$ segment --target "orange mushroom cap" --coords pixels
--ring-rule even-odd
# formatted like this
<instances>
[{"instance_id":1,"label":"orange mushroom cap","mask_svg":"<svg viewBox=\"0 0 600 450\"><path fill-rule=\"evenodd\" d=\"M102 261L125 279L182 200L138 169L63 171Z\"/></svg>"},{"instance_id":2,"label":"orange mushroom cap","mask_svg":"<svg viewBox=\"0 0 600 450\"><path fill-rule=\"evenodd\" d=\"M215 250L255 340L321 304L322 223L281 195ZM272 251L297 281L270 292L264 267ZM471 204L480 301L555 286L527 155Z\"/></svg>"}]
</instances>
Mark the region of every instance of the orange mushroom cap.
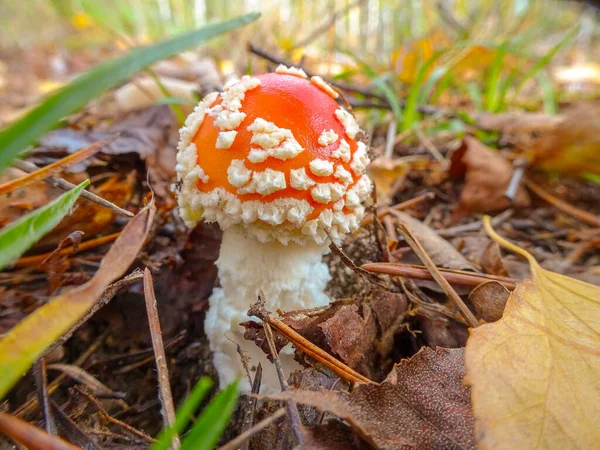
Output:
<instances>
[{"instance_id":1,"label":"orange mushroom cap","mask_svg":"<svg viewBox=\"0 0 600 450\"><path fill-rule=\"evenodd\" d=\"M217 221L223 229L238 224L245 226L261 242L277 240L283 243L315 241L320 244L327 241L326 230L335 241L346 233L357 229L365 210L360 204L370 196L371 183L365 172L369 160L365 144L355 140L359 128L353 116L335 102L337 93L318 76L308 80L301 70L280 66L276 72L253 77L245 76L239 81L226 87L224 92L208 94L190 116L181 131L177 170L181 183L178 199L182 218L190 227L200 220Z\"/></svg>"}]
</instances>

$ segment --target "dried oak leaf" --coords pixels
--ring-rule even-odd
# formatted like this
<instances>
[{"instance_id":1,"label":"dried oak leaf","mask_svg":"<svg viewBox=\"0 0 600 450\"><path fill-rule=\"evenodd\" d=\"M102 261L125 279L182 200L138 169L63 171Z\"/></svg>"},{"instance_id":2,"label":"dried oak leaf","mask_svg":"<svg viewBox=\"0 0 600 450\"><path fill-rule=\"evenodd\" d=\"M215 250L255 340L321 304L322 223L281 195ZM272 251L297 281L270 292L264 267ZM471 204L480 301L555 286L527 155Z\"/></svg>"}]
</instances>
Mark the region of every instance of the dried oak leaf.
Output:
<instances>
[{"instance_id":1,"label":"dried oak leaf","mask_svg":"<svg viewBox=\"0 0 600 450\"><path fill-rule=\"evenodd\" d=\"M465 358L467 374L465 381L471 388L477 442L483 448L505 449L574 448L597 448L600 441L600 302L600 288L541 268L533 256L497 235L491 228L488 217L484 222L490 236L504 246L527 258L531 267L532 279L518 284L516 289L510 296L501 320L475 328L466 345Z\"/></svg>"},{"instance_id":2,"label":"dried oak leaf","mask_svg":"<svg viewBox=\"0 0 600 450\"><path fill-rule=\"evenodd\" d=\"M523 187L519 188L513 202L504 197L504 193L510 181L513 171L513 166L499 154L493 151L477 140L471 137L465 137L460 147L453 152L449 171L451 178L465 178L465 184L461 194L458 207L454 214L459 217L472 212L489 212L504 209L510 206L517 207L527 207L530 203L529 195Z\"/></svg>"},{"instance_id":3,"label":"dried oak leaf","mask_svg":"<svg viewBox=\"0 0 600 450\"><path fill-rule=\"evenodd\" d=\"M473 431L473 420L470 403L470 390L461 384L464 374L464 349L439 349L435 350L425 347L410 359L400 361L382 384L357 384L352 393L336 391L290 391L268 396L274 399L284 400L291 399L299 403L311 404L322 410L330 411L349 423L357 434L378 449L429 448L474 448Z\"/></svg>"}]
</instances>

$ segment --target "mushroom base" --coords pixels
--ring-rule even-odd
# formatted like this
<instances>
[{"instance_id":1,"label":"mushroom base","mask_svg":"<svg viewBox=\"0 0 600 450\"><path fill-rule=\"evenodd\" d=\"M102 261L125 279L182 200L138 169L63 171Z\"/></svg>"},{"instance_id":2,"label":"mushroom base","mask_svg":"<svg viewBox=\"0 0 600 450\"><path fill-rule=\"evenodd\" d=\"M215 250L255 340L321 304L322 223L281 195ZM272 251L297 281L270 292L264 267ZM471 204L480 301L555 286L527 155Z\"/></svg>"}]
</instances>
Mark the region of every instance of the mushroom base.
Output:
<instances>
[{"instance_id":1,"label":"mushroom base","mask_svg":"<svg viewBox=\"0 0 600 450\"><path fill-rule=\"evenodd\" d=\"M275 369L260 349L254 343L243 339L244 329L238 323L251 320L246 312L257 299L258 292L263 292L267 310L274 312L278 310L289 311L323 306L329 304L329 299L323 292L330 277L328 268L322 261L322 256L329 251L328 245L313 244L301 245L294 243L284 245L278 242L263 243L247 235L242 226L234 226L224 231L219 258L216 263L218 268L221 287L215 289L209 300L209 309L205 322L205 331L208 336L221 389L239 377L241 391L246 394L251 390L238 353L236 343L250 356L249 369L263 363L262 393L277 392L281 390ZM289 344L279 354L286 377L299 366L293 359L293 350Z\"/></svg>"}]
</instances>

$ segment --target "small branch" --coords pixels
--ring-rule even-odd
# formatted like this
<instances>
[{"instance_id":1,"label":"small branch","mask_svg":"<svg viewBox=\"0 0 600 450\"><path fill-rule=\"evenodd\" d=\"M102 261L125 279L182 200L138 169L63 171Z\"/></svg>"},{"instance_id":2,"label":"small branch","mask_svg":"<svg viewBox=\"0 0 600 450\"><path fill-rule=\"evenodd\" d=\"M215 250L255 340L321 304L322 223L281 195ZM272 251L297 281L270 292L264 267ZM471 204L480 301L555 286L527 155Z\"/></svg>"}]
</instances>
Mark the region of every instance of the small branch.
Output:
<instances>
[{"instance_id":1,"label":"small branch","mask_svg":"<svg viewBox=\"0 0 600 450\"><path fill-rule=\"evenodd\" d=\"M394 276L400 276L406 278L424 280L435 280L428 270L426 266L421 266L399 263L391 263L381 262L379 263L368 263L361 266L363 269L373 273L384 274ZM465 286L475 287L487 281L497 281L509 290L514 290L516 286L516 280L510 278L492 275L444 269L438 269L441 275L450 283Z\"/></svg>"},{"instance_id":2,"label":"small branch","mask_svg":"<svg viewBox=\"0 0 600 450\"><path fill-rule=\"evenodd\" d=\"M440 164L442 166L442 170L446 168L448 163L441 153L429 139L425 135L420 128L416 128L415 132L416 132L417 136L421 142L425 147Z\"/></svg>"},{"instance_id":3,"label":"small branch","mask_svg":"<svg viewBox=\"0 0 600 450\"><path fill-rule=\"evenodd\" d=\"M382 219L389 214L389 210L401 211L402 210L413 207L425 201L434 199L436 195L432 192L428 192L403 202L397 204L391 207L387 208L382 208L382 210L377 212L377 218ZM374 213L369 213L362 219L361 223L361 227L367 226L373 222L374 217Z\"/></svg>"},{"instance_id":4,"label":"small branch","mask_svg":"<svg viewBox=\"0 0 600 450\"><path fill-rule=\"evenodd\" d=\"M117 232L109 235L91 239L82 243L77 246L77 253L101 246L107 243L112 242L118 238L121 233ZM15 268L27 267L41 263L53 254L55 252L49 252L47 253L20 258L11 266ZM75 253L75 246L71 246L58 250L58 255L67 255Z\"/></svg>"},{"instance_id":5,"label":"small branch","mask_svg":"<svg viewBox=\"0 0 600 450\"><path fill-rule=\"evenodd\" d=\"M248 404L245 410L242 429L242 435L253 427L258 399L258 393L259 395L262 381L262 364L259 362L256 368L255 376L251 384L251 394L255 394L249 396ZM250 441L245 441L239 446L239 450L248 450L249 448Z\"/></svg>"},{"instance_id":6,"label":"small branch","mask_svg":"<svg viewBox=\"0 0 600 450\"><path fill-rule=\"evenodd\" d=\"M169 428L174 426L175 422L175 409L169 380L169 376L166 357L157 308L157 301L155 295L152 276L148 268L144 269L144 294L152 343L154 351L158 375L159 392L159 396L162 406L162 413L164 421L164 428ZM172 448L177 450L181 447L179 437L175 435L172 441Z\"/></svg>"},{"instance_id":7,"label":"small branch","mask_svg":"<svg viewBox=\"0 0 600 450\"><path fill-rule=\"evenodd\" d=\"M522 158L515 160L513 164L514 170L512 175L508 186L504 194L505 197L512 202L515 200L523 175L524 175L527 163L527 160Z\"/></svg>"},{"instance_id":8,"label":"small branch","mask_svg":"<svg viewBox=\"0 0 600 450\"><path fill-rule=\"evenodd\" d=\"M309 341L283 322L275 317L264 308L264 301L260 300L252 306L248 312L249 315L257 317L277 329L277 331L288 339L298 348L305 353L326 366L346 380L352 382L358 382L371 383L372 381L349 367Z\"/></svg>"},{"instance_id":9,"label":"small branch","mask_svg":"<svg viewBox=\"0 0 600 450\"><path fill-rule=\"evenodd\" d=\"M441 274L429 256L421 245L412 235L412 234L404 224L400 222L398 225L398 230L415 253L427 268L436 282L437 282L447 296L453 300L460 310L470 326L474 328L480 325L479 324L476 318L467 306L445 278Z\"/></svg>"},{"instance_id":10,"label":"small branch","mask_svg":"<svg viewBox=\"0 0 600 450\"><path fill-rule=\"evenodd\" d=\"M34 375L37 392L38 403L42 406L42 411L46 429L47 432L52 435L58 435L49 399L47 379L46 360L42 357L34 366Z\"/></svg>"},{"instance_id":11,"label":"small branch","mask_svg":"<svg viewBox=\"0 0 600 450\"><path fill-rule=\"evenodd\" d=\"M150 436L143 432L137 429L122 421L111 416L97 399L92 396L86 389L78 385L74 387L78 392L86 398L89 402L93 404L100 414L105 420L118 426L127 431L133 435L138 437L148 443L154 443L156 440Z\"/></svg>"},{"instance_id":12,"label":"small branch","mask_svg":"<svg viewBox=\"0 0 600 450\"><path fill-rule=\"evenodd\" d=\"M254 435L280 418L285 415L285 408L280 408L273 413L270 417L264 419L253 426L249 429L244 432L237 437L221 447L217 450L234 450L239 449L241 445L247 441Z\"/></svg>"},{"instance_id":13,"label":"small branch","mask_svg":"<svg viewBox=\"0 0 600 450\"><path fill-rule=\"evenodd\" d=\"M114 204L84 189L81 193L81 197L105 207L117 214L128 217L133 217L134 214L121 208ZM49 176L43 179L47 183L55 187L68 191L74 188L75 185L63 179L53 176ZM39 169L35 164L21 160L15 161L14 166L26 172L31 173L36 171Z\"/></svg>"},{"instance_id":14,"label":"small branch","mask_svg":"<svg viewBox=\"0 0 600 450\"><path fill-rule=\"evenodd\" d=\"M468 232L472 232L481 230L483 226L483 222L481 220L477 220L477 221L466 224L453 227L445 229L435 230L440 236L445 238L452 237ZM510 218L514 215L514 209L508 209L497 215L492 218L491 222L493 226L497 226L504 222Z\"/></svg>"},{"instance_id":15,"label":"small branch","mask_svg":"<svg viewBox=\"0 0 600 450\"><path fill-rule=\"evenodd\" d=\"M589 225L596 227L600 227L600 217L588 212L575 207L558 198L547 192L538 185L529 179L525 179L524 182L529 190L533 192L538 196L558 209Z\"/></svg>"}]
</instances>

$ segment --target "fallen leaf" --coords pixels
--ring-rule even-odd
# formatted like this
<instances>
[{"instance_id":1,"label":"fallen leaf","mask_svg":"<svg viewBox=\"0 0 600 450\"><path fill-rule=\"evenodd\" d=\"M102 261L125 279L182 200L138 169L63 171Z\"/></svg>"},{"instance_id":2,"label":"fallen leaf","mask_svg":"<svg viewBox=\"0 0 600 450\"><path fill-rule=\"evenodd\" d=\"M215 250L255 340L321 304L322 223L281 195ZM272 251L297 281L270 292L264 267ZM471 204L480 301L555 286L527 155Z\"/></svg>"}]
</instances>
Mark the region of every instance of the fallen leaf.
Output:
<instances>
[{"instance_id":1,"label":"fallen leaf","mask_svg":"<svg viewBox=\"0 0 600 450\"><path fill-rule=\"evenodd\" d=\"M454 178L464 178L465 184L461 194L458 207L454 214L459 217L472 212L488 212L500 210L510 207L527 207L531 201L524 187L519 187L513 203L503 195L509 184L513 171L513 166L498 153L491 150L477 140L471 137L465 137L460 147L453 152L451 157L450 176Z\"/></svg>"},{"instance_id":2,"label":"fallen leaf","mask_svg":"<svg viewBox=\"0 0 600 450\"><path fill-rule=\"evenodd\" d=\"M392 195L396 189L404 180L410 169L410 165L406 161L389 159L382 156L372 161L368 167L368 175L376 186L377 196L379 201L385 204L390 204L392 200Z\"/></svg>"},{"instance_id":3,"label":"fallen leaf","mask_svg":"<svg viewBox=\"0 0 600 450\"><path fill-rule=\"evenodd\" d=\"M600 439L600 350L600 288L541 268L533 256L496 234L486 217L484 223L489 235L503 246L527 258L532 270L532 279L518 284L508 301L501 320L475 328L467 343L465 357L467 373L465 382L471 386L477 443L483 448L505 449L568 448L596 448Z\"/></svg>"},{"instance_id":4,"label":"fallen leaf","mask_svg":"<svg viewBox=\"0 0 600 450\"><path fill-rule=\"evenodd\" d=\"M461 384L464 374L464 349L447 349L439 348L435 351L425 347L410 359L402 360L381 384L357 384L351 393L336 391L289 391L268 396L273 399L286 400L291 399L299 403L311 404L322 410L330 411L349 423L358 435L377 448L383 449L420 448L474 448L473 434L473 420L470 403L470 390Z\"/></svg>"},{"instance_id":5,"label":"fallen leaf","mask_svg":"<svg viewBox=\"0 0 600 450\"><path fill-rule=\"evenodd\" d=\"M487 322L494 322L501 319L503 313L507 302L510 295L510 291L500 283L495 281L488 281L474 288L469 295L469 300L473 305L479 319L483 319Z\"/></svg>"},{"instance_id":6,"label":"fallen leaf","mask_svg":"<svg viewBox=\"0 0 600 450\"><path fill-rule=\"evenodd\" d=\"M480 264L484 272L488 274L507 277L508 273L502 261L499 245L494 241L489 241L480 256Z\"/></svg>"},{"instance_id":7,"label":"fallen leaf","mask_svg":"<svg viewBox=\"0 0 600 450\"><path fill-rule=\"evenodd\" d=\"M153 201L129 222L103 259L98 270L89 282L63 293L37 309L23 320L0 339L0 400L17 381L44 352L52 344L80 320L102 294L107 286L125 273L143 246L153 220L155 209Z\"/></svg>"},{"instance_id":8,"label":"fallen leaf","mask_svg":"<svg viewBox=\"0 0 600 450\"><path fill-rule=\"evenodd\" d=\"M600 126L598 120L600 116L600 103L585 103L570 108L565 112L564 117L554 128L545 132L534 142L529 150L531 157L531 165L536 168L548 172L575 175L581 175L585 173L591 173L600 174Z\"/></svg>"}]
</instances>

